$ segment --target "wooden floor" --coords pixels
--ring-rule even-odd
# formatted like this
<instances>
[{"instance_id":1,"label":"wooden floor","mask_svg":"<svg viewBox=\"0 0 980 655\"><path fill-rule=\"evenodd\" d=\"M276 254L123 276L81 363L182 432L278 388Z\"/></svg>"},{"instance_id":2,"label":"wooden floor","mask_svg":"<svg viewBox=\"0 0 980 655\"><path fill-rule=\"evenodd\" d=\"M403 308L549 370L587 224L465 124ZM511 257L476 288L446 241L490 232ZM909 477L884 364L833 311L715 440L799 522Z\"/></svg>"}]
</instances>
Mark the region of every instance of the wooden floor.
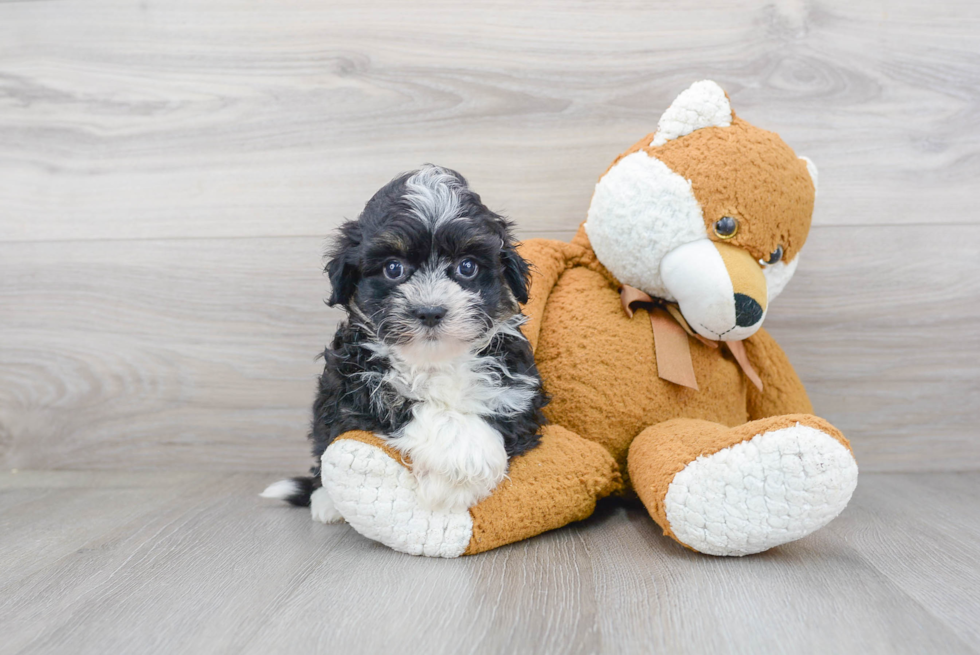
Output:
<instances>
[{"instance_id":1,"label":"wooden floor","mask_svg":"<svg viewBox=\"0 0 980 655\"><path fill-rule=\"evenodd\" d=\"M305 512L263 501L256 494L274 475L225 473L217 477L196 473L21 472L0 474L0 653L471 653L978 653L980 647L980 473L864 474L851 506L831 525L807 539L751 558L722 560L692 553L661 537L640 506L612 501L588 521L513 546L463 560L431 560L402 555L361 538L348 527L313 524Z\"/></svg>"}]
</instances>

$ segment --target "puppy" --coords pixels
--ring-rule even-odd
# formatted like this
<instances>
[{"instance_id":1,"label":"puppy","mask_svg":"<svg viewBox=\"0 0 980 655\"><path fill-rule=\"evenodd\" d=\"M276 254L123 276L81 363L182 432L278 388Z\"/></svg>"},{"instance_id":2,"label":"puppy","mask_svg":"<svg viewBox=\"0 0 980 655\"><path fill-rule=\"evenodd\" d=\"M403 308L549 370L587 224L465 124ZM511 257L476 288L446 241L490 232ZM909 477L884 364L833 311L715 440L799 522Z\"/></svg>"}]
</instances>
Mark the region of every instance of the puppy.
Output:
<instances>
[{"instance_id":1,"label":"puppy","mask_svg":"<svg viewBox=\"0 0 980 655\"><path fill-rule=\"evenodd\" d=\"M506 475L509 459L537 446L546 399L529 344L519 328L526 319L518 306L528 299L529 267L516 251L511 223L487 208L461 175L449 169L429 165L394 179L372 197L357 220L342 224L325 268L333 288L328 304L342 306L348 315L323 354L325 365L313 411L312 443L316 462L309 477L273 483L262 495L312 507L313 518L325 522L341 520L320 480L320 458L332 441L347 430L371 430L411 460L420 502L431 510L462 511L488 496Z\"/></svg>"}]
</instances>

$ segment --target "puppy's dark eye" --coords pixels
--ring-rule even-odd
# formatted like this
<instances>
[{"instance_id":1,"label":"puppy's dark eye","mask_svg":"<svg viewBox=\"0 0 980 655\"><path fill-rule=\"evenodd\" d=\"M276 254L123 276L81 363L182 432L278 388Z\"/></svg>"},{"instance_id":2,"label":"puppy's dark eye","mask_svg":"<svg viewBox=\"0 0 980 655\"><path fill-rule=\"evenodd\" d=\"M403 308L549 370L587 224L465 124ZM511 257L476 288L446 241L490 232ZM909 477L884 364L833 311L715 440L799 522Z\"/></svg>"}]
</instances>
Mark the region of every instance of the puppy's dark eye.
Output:
<instances>
[{"instance_id":1,"label":"puppy's dark eye","mask_svg":"<svg viewBox=\"0 0 980 655\"><path fill-rule=\"evenodd\" d=\"M471 258L464 258L457 266L456 271L456 275L467 280L472 279L476 274L478 270L478 265Z\"/></svg>"},{"instance_id":2,"label":"puppy's dark eye","mask_svg":"<svg viewBox=\"0 0 980 655\"><path fill-rule=\"evenodd\" d=\"M722 239L729 239L735 236L738 230L738 222L734 217L726 216L718 220L714 225L714 231L717 236Z\"/></svg>"},{"instance_id":3,"label":"puppy's dark eye","mask_svg":"<svg viewBox=\"0 0 980 655\"><path fill-rule=\"evenodd\" d=\"M776 249L771 254L768 259L763 263L770 265L774 264L778 262L782 259L783 255L783 247L779 244Z\"/></svg>"},{"instance_id":4,"label":"puppy's dark eye","mask_svg":"<svg viewBox=\"0 0 980 655\"><path fill-rule=\"evenodd\" d=\"M404 266L399 260L390 260L385 263L383 268L385 277L391 280L400 280L404 275Z\"/></svg>"}]
</instances>

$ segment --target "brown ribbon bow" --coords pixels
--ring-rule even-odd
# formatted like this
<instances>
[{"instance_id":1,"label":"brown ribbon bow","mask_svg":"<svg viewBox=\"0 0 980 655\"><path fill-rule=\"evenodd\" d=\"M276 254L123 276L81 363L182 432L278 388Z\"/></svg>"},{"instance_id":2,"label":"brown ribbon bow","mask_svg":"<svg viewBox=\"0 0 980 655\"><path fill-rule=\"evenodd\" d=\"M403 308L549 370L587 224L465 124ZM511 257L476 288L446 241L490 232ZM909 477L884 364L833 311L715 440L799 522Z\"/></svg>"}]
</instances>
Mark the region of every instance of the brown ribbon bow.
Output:
<instances>
[{"instance_id":1,"label":"brown ribbon bow","mask_svg":"<svg viewBox=\"0 0 980 655\"><path fill-rule=\"evenodd\" d=\"M654 338L655 353L659 378L699 391L693 367L688 337L695 338L708 347L718 349L718 343L695 333L684 318L676 304L653 298L644 292L624 284L620 292L623 309L631 319L634 314L634 304L646 308L650 317ZM749 361L743 341L723 341L725 345L733 355L743 372L760 392L763 388L763 382Z\"/></svg>"}]
</instances>

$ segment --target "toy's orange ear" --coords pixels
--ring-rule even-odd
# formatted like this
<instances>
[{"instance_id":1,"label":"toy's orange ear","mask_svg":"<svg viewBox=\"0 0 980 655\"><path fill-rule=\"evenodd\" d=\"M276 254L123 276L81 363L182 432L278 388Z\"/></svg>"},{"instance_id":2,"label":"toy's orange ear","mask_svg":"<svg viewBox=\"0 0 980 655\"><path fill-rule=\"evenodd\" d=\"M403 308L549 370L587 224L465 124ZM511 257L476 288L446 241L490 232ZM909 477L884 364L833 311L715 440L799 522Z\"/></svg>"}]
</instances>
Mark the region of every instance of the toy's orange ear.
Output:
<instances>
[{"instance_id":1,"label":"toy's orange ear","mask_svg":"<svg viewBox=\"0 0 980 655\"><path fill-rule=\"evenodd\" d=\"M671 140L684 136L704 127L729 127L734 116L728 97L718 84L709 80L703 80L695 83L679 95L661 117L651 146L660 146Z\"/></svg>"}]
</instances>

